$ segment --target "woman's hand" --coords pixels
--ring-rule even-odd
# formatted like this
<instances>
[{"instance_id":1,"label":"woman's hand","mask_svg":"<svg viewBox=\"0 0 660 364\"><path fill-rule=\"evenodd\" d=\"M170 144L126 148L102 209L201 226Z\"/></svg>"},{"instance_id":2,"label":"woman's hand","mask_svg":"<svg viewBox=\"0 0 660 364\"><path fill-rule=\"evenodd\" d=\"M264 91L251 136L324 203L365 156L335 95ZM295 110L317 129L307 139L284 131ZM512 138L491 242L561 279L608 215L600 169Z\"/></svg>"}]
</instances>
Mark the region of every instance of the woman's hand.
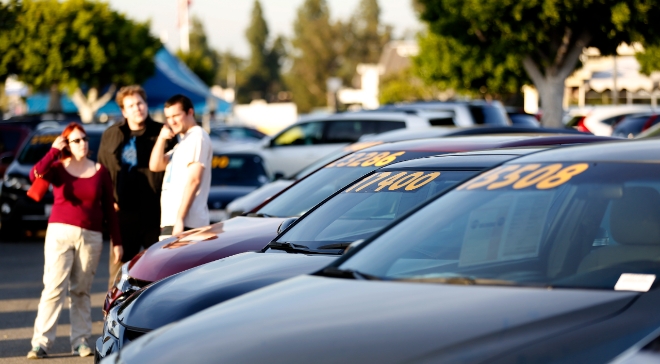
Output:
<instances>
[{"instance_id":1,"label":"woman's hand","mask_svg":"<svg viewBox=\"0 0 660 364\"><path fill-rule=\"evenodd\" d=\"M67 139L60 135L55 140L52 145L52 147L58 149L58 150L62 150L66 147L68 146Z\"/></svg>"},{"instance_id":2,"label":"woman's hand","mask_svg":"<svg viewBox=\"0 0 660 364\"><path fill-rule=\"evenodd\" d=\"M181 219L177 218L174 225L173 224L172 236L175 236L183 232L184 228L184 224L183 219Z\"/></svg>"},{"instance_id":3,"label":"woman's hand","mask_svg":"<svg viewBox=\"0 0 660 364\"><path fill-rule=\"evenodd\" d=\"M123 255L123 246L121 245L113 245L112 248L113 253L114 257L114 264L118 264L120 262Z\"/></svg>"}]
</instances>

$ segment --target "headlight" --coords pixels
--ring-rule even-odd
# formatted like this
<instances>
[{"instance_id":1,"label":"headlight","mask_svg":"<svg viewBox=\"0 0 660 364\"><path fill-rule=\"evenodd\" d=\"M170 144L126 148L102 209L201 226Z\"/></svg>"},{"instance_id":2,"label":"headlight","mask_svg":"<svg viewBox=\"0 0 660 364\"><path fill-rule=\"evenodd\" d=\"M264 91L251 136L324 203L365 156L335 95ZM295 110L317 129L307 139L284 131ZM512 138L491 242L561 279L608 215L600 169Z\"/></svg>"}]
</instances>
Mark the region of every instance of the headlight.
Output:
<instances>
[{"instance_id":1,"label":"headlight","mask_svg":"<svg viewBox=\"0 0 660 364\"><path fill-rule=\"evenodd\" d=\"M120 271L115 279L115 287L119 290L125 293L133 291L136 291L140 289L140 287L134 284L134 280L129 276L129 262L123 264Z\"/></svg>"},{"instance_id":2,"label":"headlight","mask_svg":"<svg viewBox=\"0 0 660 364\"><path fill-rule=\"evenodd\" d=\"M25 178L24 178L13 176L5 176L4 179L4 187L9 188L17 189L21 189L26 191L30 189L31 183Z\"/></svg>"},{"instance_id":3,"label":"headlight","mask_svg":"<svg viewBox=\"0 0 660 364\"><path fill-rule=\"evenodd\" d=\"M110 310L109 314L106 316L105 327L105 331L106 331L111 335L116 338L119 339L119 324L117 316L117 314L119 307L114 307L114 308Z\"/></svg>"},{"instance_id":4,"label":"headlight","mask_svg":"<svg viewBox=\"0 0 660 364\"><path fill-rule=\"evenodd\" d=\"M128 270L129 262L123 264L121 268L115 277L112 289L107 293L103 308L104 315L107 315L108 313L113 307L117 306L132 294L132 293L141 289L140 285L147 282L141 282L129 276L129 268Z\"/></svg>"}]
</instances>

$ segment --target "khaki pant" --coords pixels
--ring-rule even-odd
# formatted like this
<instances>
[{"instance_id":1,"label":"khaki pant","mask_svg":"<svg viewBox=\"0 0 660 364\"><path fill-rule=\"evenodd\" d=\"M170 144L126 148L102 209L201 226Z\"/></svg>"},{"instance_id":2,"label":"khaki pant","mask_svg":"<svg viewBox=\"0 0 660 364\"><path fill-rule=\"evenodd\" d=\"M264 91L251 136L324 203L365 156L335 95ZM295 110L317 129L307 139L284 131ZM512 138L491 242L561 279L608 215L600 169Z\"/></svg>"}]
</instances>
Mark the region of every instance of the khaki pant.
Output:
<instances>
[{"instance_id":1,"label":"khaki pant","mask_svg":"<svg viewBox=\"0 0 660 364\"><path fill-rule=\"evenodd\" d=\"M45 241L45 260L43 281L44 285L35 322L32 346L40 346L46 350L51 346L55 339L57 323L68 292L70 297L70 321L71 325L70 340L73 349L85 341L88 345L92 332L91 305L90 290L102 250L102 232L91 231L70 225L58 223L52 223L48 225Z\"/></svg>"}]
</instances>

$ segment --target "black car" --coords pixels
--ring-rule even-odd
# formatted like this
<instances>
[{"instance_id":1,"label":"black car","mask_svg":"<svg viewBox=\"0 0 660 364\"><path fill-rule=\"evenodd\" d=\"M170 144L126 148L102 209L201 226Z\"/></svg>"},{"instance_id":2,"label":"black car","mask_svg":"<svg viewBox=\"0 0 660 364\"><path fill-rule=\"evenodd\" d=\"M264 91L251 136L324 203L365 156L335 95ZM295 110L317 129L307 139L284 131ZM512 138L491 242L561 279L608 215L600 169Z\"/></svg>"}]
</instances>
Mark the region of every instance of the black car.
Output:
<instances>
[{"instance_id":1,"label":"black car","mask_svg":"<svg viewBox=\"0 0 660 364\"><path fill-rule=\"evenodd\" d=\"M28 137L32 130L28 126L22 125L15 125L7 123L0 123L0 178L3 177L6 170L9 165L15 158L24 140Z\"/></svg>"},{"instance_id":2,"label":"black car","mask_svg":"<svg viewBox=\"0 0 660 364\"><path fill-rule=\"evenodd\" d=\"M479 176L416 209L317 273L283 281L218 305L139 338L107 361L111 363L220 361L227 362L373 362L386 363L419 362L465 363L604 363L633 354L658 338L660 291L657 278L660 274L660 164L656 163L660 148L655 141L625 141L548 150L519 158Z\"/></svg>"},{"instance_id":3,"label":"black car","mask_svg":"<svg viewBox=\"0 0 660 364\"><path fill-rule=\"evenodd\" d=\"M282 228L289 227L260 252L248 252L209 263L161 280L131 296L125 303L108 312L103 336L97 340L97 359L119 349L142 334L193 314L220 302L294 276L314 272L339 257L353 242L368 238L413 208L485 169L517 157L543 150L548 147L510 148L453 154L412 160L387 166L370 173L337 192L294 222L284 221ZM171 297L184 292L176 301Z\"/></svg>"},{"instance_id":4,"label":"black car","mask_svg":"<svg viewBox=\"0 0 660 364\"><path fill-rule=\"evenodd\" d=\"M640 113L626 116L614 125L612 135L613 137L632 138L654 126L660 121L656 113Z\"/></svg>"},{"instance_id":5,"label":"black car","mask_svg":"<svg viewBox=\"0 0 660 364\"><path fill-rule=\"evenodd\" d=\"M228 218L225 208L231 202L235 199L243 196L253 191L259 187L269 182L270 179L264 165L263 160L258 154L245 152L241 153L228 153L214 152L211 169L211 183L208 200L208 206L211 223L219 222Z\"/></svg>"},{"instance_id":6,"label":"black car","mask_svg":"<svg viewBox=\"0 0 660 364\"><path fill-rule=\"evenodd\" d=\"M25 195L31 185L29 173L34 164L40 160L50 149L55 138L60 135L64 127L60 126L48 127L46 126L36 130L26 139L17 156L9 166L6 171L0 191L0 232L5 238L14 237L26 230L45 229L53 203L53 194L48 191L41 201L36 202ZM96 161L101 136L106 127L102 125L84 125L85 129L89 138L89 158Z\"/></svg>"},{"instance_id":7,"label":"black car","mask_svg":"<svg viewBox=\"0 0 660 364\"><path fill-rule=\"evenodd\" d=\"M536 115L530 114L525 112L523 108L513 107L505 107L506 111L509 118L513 126L539 128L540 124L539 120Z\"/></svg>"},{"instance_id":8,"label":"black car","mask_svg":"<svg viewBox=\"0 0 660 364\"><path fill-rule=\"evenodd\" d=\"M67 113L43 113L39 114L30 114L18 116L14 116L0 121L0 178L3 177L6 170L9 165L15 158L24 141L29 135L33 131L38 128L49 126L53 127L64 126L73 121L80 122L80 118L77 114Z\"/></svg>"}]
</instances>

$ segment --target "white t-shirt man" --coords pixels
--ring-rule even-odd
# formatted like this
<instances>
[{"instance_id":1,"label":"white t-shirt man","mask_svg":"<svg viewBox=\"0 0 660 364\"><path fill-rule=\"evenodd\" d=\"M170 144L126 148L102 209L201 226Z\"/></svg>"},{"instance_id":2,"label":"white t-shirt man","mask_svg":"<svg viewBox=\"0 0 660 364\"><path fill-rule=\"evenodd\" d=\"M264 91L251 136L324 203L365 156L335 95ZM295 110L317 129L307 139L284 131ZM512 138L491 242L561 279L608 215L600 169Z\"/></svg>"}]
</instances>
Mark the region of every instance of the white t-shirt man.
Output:
<instances>
[{"instance_id":1,"label":"white t-shirt man","mask_svg":"<svg viewBox=\"0 0 660 364\"><path fill-rule=\"evenodd\" d=\"M210 224L207 202L211 183L212 145L209 135L199 126L195 126L190 128L171 151L167 153L170 159L166 167L162 188L161 199L161 227L171 226L175 225L177 214L181 204L185 187L188 181L188 166L193 163L199 162L204 168L202 179L198 191L184 220L184 227L193 228L205 226Z\"/></svg>"}]
</instances>

